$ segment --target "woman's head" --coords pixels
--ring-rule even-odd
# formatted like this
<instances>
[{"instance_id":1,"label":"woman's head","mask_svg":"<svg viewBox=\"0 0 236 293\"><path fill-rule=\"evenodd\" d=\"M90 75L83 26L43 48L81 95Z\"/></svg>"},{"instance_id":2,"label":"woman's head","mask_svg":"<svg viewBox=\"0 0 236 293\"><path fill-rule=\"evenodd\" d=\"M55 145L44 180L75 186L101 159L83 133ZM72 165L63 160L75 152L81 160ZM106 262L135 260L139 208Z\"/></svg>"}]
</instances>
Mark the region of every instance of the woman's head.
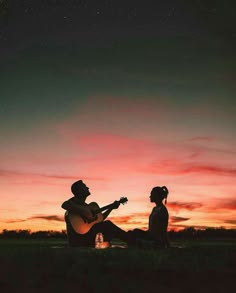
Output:
<instances>
[{"instance_id":1,"label":"woman's head","mask_svg":"<svg viewBox=\"0 0 236 293\"><path fill-rule=\"evenodd\" d=\"M164 198L165 199L165 203L166 203L168 194L169 192L166 186L161 186L163 187L157 186L153 188L150 195L150 201L153 202L157 203L158 202L162 202Z\"/></svg>"}]
</instances>

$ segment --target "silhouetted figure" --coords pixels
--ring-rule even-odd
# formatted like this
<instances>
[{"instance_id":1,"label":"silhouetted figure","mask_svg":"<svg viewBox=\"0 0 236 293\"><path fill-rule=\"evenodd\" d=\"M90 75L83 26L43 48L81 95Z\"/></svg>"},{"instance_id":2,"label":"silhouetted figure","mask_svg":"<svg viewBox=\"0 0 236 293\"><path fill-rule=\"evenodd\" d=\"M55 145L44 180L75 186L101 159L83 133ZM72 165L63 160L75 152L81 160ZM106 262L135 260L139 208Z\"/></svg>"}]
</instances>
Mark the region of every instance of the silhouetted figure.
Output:
<instances>
[{"instance_id":1,"label":"silhouetted figure","mask_svg":"<svg viewBox=\"0 0 236 293\"><path fill-rule=\"evenodd\" d=\"M163 203L164 198L165 200L165 205L167 201L168 191L166 186L160 187L158 186L153 188L150 194L150 201L156 204L151 213L149 217L149 228L146 232L140 229L136 229L128 232L132 239L132 244L139 246L145 246L145 241L148 247L148 243L153 243L153 247L168 247L170 246L168 237L167 232L169 216L168 211L166 207Z\"/></svg>"},{"instance_id":2,"label":"silhouetted figure","mask_svg":"<svg viewBox=\"0 0 236 293\"><path fill-rule=\"evenodd\" d=\"M128 233L121 229L109 220L104 221L113 209L117 209L121 203L119 201L115 201L113 204L106 206L108 207L105 212L101 213L99 206L95 202L88 204L85 202L90 193L89 189L83 181L79 180L72 184L71 190L75 197L73 197L63 203L61 207L67 211L65 214L65 218L67 230L67 235L70 246L94 246L95 237L98 232L103 233L105 241L111 241L114 237L127 242L128 236Z\"/></svg>"}]
</instances>

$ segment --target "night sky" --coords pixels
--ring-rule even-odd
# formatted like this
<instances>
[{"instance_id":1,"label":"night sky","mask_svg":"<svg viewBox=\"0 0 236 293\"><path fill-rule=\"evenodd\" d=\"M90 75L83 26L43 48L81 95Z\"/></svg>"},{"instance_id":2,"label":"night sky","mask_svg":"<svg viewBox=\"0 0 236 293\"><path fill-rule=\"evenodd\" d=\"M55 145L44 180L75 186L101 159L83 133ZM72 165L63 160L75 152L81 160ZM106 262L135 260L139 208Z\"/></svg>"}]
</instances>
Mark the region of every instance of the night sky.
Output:
<instances>
[{"instance_id":1,"label":"night sky","mask_svg":"<svg viewBox=\"0 0 236 293\"><path fill-rule=\"evenodd\" d=\"M69 186L80 178L89 186L92 194L88 201L97 201L101 207L123 196L128 197L129 203L112 212L110 218L123 229L147 228L148 216L153 206L148 200L152 187L166 185L170 191L167 205L170 216L170 230L193 226L197 228L222 226L228 228L236 228L236 189L235 185L236 171L236 138L235 134L236 114L236 34L235 1L211 1L205 0L167 1L63 0L0 0L0 190L1 202L0 229L60 230L65 228L61 203L72 196Z\"/></svg>"}]
</instances>

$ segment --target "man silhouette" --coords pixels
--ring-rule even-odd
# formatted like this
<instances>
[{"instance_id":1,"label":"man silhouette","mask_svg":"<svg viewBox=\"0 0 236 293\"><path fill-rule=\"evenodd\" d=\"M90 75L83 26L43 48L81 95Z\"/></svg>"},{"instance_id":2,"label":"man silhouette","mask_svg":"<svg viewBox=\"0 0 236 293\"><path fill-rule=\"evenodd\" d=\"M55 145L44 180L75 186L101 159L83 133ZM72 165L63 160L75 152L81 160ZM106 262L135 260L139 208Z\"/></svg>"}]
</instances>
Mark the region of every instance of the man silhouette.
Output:
<instances>
[{"instance_id":1,"label":"man silhouette","mask_svg":"<svg viewBox=\"0 0 236 293\"><path fill-rule=\"evenodd\" d=\"M118 238L124 241L128 239L127 232L121 229L109 220L104 221L108 216L113 209L117 209L120 204L118 201L115 201L111 208L108 209L100 215L103 222L96 223L97 217L93 212L90 207L91 206L85 202L90 193L89 189L86 185L82 180L78 180L72 184L71 189L74 196L62 204L61 207L66 210L65 217L67 232L67 234L69 245L74 247L81 246L94 246L95 237L98 232L103 233L105 241L110 241L114 238ZM83 219L85 223L95 223L87 233L83 234L77 233L72 225L69 217L70 213L79 215Z\"/></svg>"}]
</instances>

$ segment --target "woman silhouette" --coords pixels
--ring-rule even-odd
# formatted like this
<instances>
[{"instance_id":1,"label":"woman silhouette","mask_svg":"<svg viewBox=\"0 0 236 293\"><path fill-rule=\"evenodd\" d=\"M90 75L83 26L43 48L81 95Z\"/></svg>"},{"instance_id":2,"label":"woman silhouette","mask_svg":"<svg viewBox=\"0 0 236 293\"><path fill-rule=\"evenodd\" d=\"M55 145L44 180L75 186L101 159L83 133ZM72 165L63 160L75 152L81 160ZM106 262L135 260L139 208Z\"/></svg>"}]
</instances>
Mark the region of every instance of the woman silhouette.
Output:
<instances>
[{"instance_id":1,"label":"woman silhouette","mask_svg":"<svg viewBox=\"0 0 236 293\"><path fill-rule=\"evenodd\" d=\"M166 186L161 187L157 186L151 190L150 197L150 201L156 205L153 209L149 217L149 226L147 232L140 229L135 229L127 233L129 233L132 244L137 245L147 242L147 243L151 243L155 246L160 247L168 247L170 246L168 237L167 232L169 216L168 211L166 207L163 203L164 198L165 200L165 205L167 201L167 197L169 192Z\"/></svg>"}]
</instances>

